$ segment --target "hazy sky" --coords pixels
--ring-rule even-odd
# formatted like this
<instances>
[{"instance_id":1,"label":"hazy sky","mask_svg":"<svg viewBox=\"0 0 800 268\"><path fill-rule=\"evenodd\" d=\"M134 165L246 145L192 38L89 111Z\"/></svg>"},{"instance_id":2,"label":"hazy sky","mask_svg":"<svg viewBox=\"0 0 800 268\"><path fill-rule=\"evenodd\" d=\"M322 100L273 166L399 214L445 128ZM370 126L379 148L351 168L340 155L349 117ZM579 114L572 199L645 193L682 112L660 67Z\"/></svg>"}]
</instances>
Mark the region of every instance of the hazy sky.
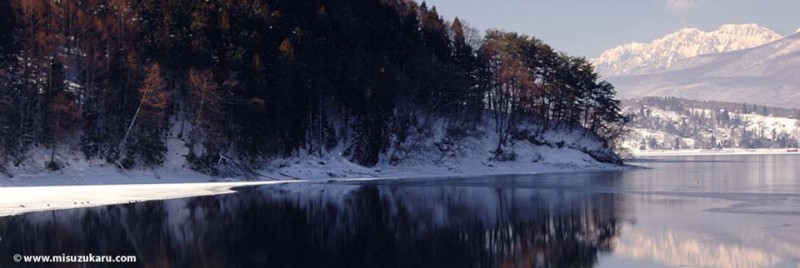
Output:
<instances>
[{"instance_id":1,"label":"hazy sky","mask_svg":"<svg viewBox=\"0 0 800 268\"><path fill-rule=\"evenodd\" d=\"M624 43L635 42L647 42L682 28L693 27L708 31L718 28L721 24L736 23L757 23L784 35L793 34L800 26L800 0L427 0L428 5L436 6L438 12L449 21L457 16L481 31L492 28L514 31L537 37L552 45L556 49L576 55L592 58L597 56L605 50Z\"/></svg>"}]
</instances>

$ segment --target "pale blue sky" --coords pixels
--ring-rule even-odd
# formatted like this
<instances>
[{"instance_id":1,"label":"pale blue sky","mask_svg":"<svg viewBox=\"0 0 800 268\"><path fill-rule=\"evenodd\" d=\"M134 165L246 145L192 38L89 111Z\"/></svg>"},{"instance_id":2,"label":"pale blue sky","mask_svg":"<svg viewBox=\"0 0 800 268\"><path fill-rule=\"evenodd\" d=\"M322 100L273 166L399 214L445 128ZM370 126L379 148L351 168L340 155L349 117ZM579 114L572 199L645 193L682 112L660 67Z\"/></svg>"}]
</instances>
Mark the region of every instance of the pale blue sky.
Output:
<instances>
[{"instance_id":1,"label":"pale blue sky","mask_svg":"<svg viewBox=\"0 0 800 268\"><path fill-rule=\"evenodd\" d=\"M427 0L428 6L436 6L439 13L449 20L457 16L481 31L492 28L502 29L527 34L541 39L562 51L591 58L597 56L603 51L623 43L636 42L647 42L682 28L695 27L705 30L714 30L722 24L735 23L755 23L769 28L783 35L793 34L800 26L800 0L542 0Z\"/></svg>"}]
</instances>

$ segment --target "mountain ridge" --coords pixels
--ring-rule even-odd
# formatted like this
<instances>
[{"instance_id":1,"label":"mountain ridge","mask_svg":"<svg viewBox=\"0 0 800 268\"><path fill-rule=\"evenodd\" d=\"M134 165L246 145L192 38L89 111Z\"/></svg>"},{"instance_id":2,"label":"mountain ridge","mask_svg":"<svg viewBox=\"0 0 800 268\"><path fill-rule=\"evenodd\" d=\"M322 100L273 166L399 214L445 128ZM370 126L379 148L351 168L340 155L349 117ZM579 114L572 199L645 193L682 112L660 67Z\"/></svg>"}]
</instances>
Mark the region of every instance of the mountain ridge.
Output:
<instances>
[{"instance_id":1,"label":"mountain ridge","mask_svg":"<svg viewBox=\"0 0 800 268\"><path fill-rule=\"evenodd\" d=\"M649 43L630 43L618 46L606 51L592 61L596 69L601 75L606 76L636 75L659 72L669 68L679 60L704 55L734 51L751 48L782 39L783 36L765 27L754 24L725 24L713 31L704 31L697 28L686 28L666 35Z\"/></svg>"},{"instance_id":2,"label":"mountain ridge","mask_svg":"<svg viewBox=\"0 0 800 268\"><path fill-rule=\"evenodd\" d=\"M736 51L698 56L677 61L672 67L657 73L608 77L609 81L615 85L623 98L629 98L649 96L671 96L702 100L741 102L792 108L800 108L800 78L796 74L796 70L800 69L800 33L773 42L751 48Z\"/></svg>"}]
</instances>

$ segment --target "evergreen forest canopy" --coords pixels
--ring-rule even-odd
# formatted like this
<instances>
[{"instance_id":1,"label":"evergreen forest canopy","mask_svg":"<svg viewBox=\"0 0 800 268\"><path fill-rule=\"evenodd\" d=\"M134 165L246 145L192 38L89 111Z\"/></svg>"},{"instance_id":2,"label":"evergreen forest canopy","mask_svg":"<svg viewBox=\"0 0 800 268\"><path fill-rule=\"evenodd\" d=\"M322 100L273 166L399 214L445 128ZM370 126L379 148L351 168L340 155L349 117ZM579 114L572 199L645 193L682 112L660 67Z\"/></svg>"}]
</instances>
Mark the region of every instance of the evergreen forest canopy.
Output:
<instances>
[{"instance_id":1,"label":"evergreen forest canopy","mask_svg":"<svg viewBox=\"0 0 800 268\"><path fill-rule=\"evenodd\" d=\"M620 113L613 86L599 80L588 60L558 52L537 38L492 29L482 36L458 19L447 23L433 7L406 0L198 0L0 0L0 162L18 165L32 148L55 149L69 143L90 159L102 159L125 168L163 164L169 138L179 138L190 148L186 160L197 170L217 174L222 162L254 167L265 160L302 153L322 154L338 146L348 159L370 167L386 156L390 162L403 160L395 154L387 156L387 151L401 151L411 138L424 137L434 128L444 129L450 142L484 130L498 134L496 156L506 153L523 125L533 123L550 128L583 128L614 147L628 119ZM61 165L51 157L48 166L57 170ZM431 117L443 123L431 124Z\"/></svg>"}]
</instances>

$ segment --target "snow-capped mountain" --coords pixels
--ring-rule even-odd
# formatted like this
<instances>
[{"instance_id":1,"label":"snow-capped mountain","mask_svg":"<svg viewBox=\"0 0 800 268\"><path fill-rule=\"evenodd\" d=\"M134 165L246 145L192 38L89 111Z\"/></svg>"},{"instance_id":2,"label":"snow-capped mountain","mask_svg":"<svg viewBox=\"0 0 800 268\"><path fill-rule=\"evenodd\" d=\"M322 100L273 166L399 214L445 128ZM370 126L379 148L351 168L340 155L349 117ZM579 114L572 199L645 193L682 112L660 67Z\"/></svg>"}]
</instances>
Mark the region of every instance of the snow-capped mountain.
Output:
<instances>
[{"instance_id":1,"label":"snow-capped mountain","mask_svg":"<svg viewBox=\"0 0 800 268\"><path fill-rule=\"evenodd\" d=\"M710 100L749 103L792 108L800 108L800 57L800 32L783 39L753 48L730 52L704 55L680 60L673 63L671 67L658 73L651 74L608 77L609 81L616 86L622 98L630 98L646 96L672 96L700 100Z\"/></svg>"},{"instance_id":2,"label":"snow-capped mountain","mask_svg":"<svg viewBox=\"0 0 800 268\"><path fill-rule=\"evenodd\" d=\"M735 51L754 47L779 40L784 37L767 28L754 24L727 24L714 31L708 32L694 28L687 28L667 35L648 44L640 43L632 43L619 46L606 51L593 61L598 72L604 76L634 75L659 72L670 67L676 62L682 59L708 54Z\"/></svg>"}]
</instances>

